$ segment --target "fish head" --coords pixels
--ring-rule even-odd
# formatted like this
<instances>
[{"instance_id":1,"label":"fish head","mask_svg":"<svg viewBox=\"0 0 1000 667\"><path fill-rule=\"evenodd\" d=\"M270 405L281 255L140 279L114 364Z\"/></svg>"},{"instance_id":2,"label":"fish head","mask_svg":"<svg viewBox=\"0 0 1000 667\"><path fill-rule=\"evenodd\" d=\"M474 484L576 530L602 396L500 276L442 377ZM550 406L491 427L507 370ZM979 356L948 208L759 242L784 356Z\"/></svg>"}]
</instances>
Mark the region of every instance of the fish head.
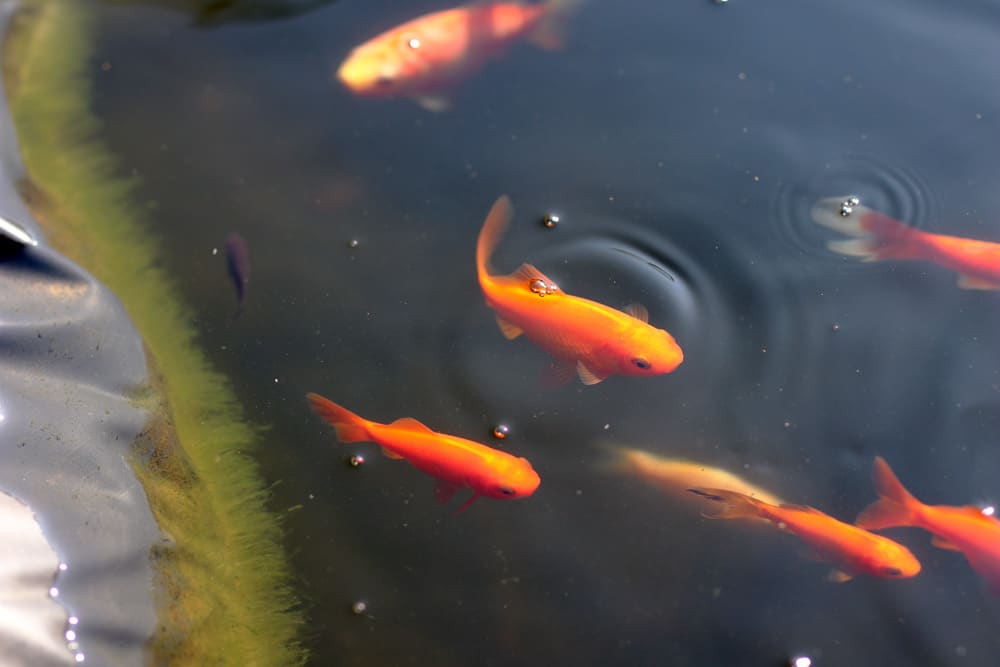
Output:
<instances>
[{"instance_id":1,"label":"fish head","mask_svg":"<svg viewBox=\"0 0 1000 667\"><path fill-rule=\"evenodd\" d=\"M871 573L877 576L888 578L906 578L913 577L921 571L921 565L919 561L905 546L888 539L882 539L873 553L873 558L870 564Z\"/></svg>"},{"instance_id":2,"label":"fish head","mask_svg":"<svg viewBox=\"0 0 1000 667\"><path fill-rule=\"evenodd\" d=\"M383 35L363 44L354 49L336 71L336 78L354 94L369 97L391 97L401 94L404 80L404 61L400 57L393 38L389 35Z\"/></svg>"},{"instance_id":3,"label":"fish head","mask_svg":"<svg viewBox=\"0 0 1000 667\"><path fill-rule=\"evenodd\" d=\"M667 331L642 323L630 329L627 335L614 344L610 361L614 363L619 374L637 376L649 376L669 373L675 370L683 361L683 352L674 338Z\"/></svg>"},{"instance_id":4,"label":"fish head","mask_svg":"<svg viewBox=\"0 0 1000 667\"><path fill-rule=\"evenodd\" d=\"M510 457L502 463L494 467L486 477L480 483L481 488L480 493L489 497L501 499L511 499L527 497L532 495L540 484L540 477L527 460L522 457Z\"/></svg>"}]
</instances>

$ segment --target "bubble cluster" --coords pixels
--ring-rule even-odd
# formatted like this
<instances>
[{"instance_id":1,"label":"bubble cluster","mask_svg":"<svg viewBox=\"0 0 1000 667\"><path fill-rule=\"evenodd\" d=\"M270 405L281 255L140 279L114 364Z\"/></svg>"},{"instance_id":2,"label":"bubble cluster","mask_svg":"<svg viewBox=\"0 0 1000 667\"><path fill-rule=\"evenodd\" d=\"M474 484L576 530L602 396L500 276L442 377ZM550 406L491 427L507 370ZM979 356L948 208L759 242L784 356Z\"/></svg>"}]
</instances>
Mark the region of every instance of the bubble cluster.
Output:
<instances>
[{"instance_id":1,"label":"bubble cluster","mask_svg":"<svg viewBox=\"0 0 1000 667\"><path fill-rule=\"evenodd\" d=\"M546 283L546 281L540 278L537 278L530 281L528 286L530 291L542 297L556 293L558 290L558 286L554 284Z\"/></svg>"},{"instance_id":2,"label":"bubble cluster","mask_svg":"<svg viewBox=\"0 0 1000 667\"><path fill-rule=\"evenodd\" d=\"M852 195L847 198L841 203L840 214L843 217L849 217L853 212L854 207L860 205L860 198Z\"/></svg>"}]
</instances>

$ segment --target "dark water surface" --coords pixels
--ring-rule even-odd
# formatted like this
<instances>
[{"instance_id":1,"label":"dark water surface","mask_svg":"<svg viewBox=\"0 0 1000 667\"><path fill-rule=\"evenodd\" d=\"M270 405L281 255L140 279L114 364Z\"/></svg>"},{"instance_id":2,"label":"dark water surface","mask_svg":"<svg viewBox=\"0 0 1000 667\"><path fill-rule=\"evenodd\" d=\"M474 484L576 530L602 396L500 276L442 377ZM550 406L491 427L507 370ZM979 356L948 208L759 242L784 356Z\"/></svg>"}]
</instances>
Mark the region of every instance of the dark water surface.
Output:
<instances>
[{"instance_id":1,"label":"dark water surface","mask_svg":"<svg viewBox=\"0 0 1000 667\"><path fill-rule=\"evenodd\" d=\"M871 460L882 454L918 498L954 505L1000 501L1000 293L959 290L954 273L925 263L862 263L826 250L831 234L809 222L808 209L818 197L854 193L867 205L931 231L1000 241L1000 5L988 1L784 2L588 2L573 19L566 50L547 54L522 43L462 86L450 113L432 114L407 100L355 99L331 75L353 45L445 2L341 1L291 19L198 26L185 14L164 8L103 6L96 107L125 169L138 175L167 259L197 310L204 342L258 421L271 426L259 455L279 512L287 511L288 544L311 625L306 637L317 665L780 665L802 652L819 665L1000 665L1000 604L959 554L934 548L921 530L889 530L921 559L924 571L914 579L826 583L827 566L801 558L796 538L734 522L709 522L636 479L602 470L601 442L631 445L736 471L791 502L810 504L848 522L873 499ZM519 214L494 261L504 271L531 260L569 292L616 306L640 301L685 349L685 362L674 374L544 391L537 381L547 357L526 340L504 341L481 297L474 270L475 239L490 204L508 192ZM304 393L315 390L378 422L411 415L435 429L501 446L531 460L543 483L530 500L480 500L462 515L434 502L431 479L367 445L344 445L306 408ZM236 303L222 250L230 231L246 238L253 267L244 314L231 322ZM488 434L499 421L512 427L502 444ZM537 223L550 210L562 216L555 230ZM361 470L344 464L355 451L368 457ZM350 613L356 600L367 601L367 614Z\"/></svg>"}]
</instances>

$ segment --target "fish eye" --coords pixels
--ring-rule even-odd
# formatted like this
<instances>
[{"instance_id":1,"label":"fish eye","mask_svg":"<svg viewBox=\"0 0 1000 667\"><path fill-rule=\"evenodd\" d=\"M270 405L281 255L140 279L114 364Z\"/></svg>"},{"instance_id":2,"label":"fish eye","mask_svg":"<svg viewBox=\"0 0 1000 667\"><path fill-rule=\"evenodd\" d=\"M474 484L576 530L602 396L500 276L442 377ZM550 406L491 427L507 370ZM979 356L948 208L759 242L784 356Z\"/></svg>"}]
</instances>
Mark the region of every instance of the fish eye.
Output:
<instances>
[{"instance_id":1,"label":"fish eye","mask_svg":"<svg viewBox=\"0 0 1000 667\"><path fill-rule=\"evenodd\" d=\"M883 573L888 576L898 577L903 575L903 573L900 569L893 567L883 567Z\"/></svg>"},{"instance_id":2,"label":"fish eye","mask_svg":"<svg viewBox=\"0 0 1000 667\"><path fill-rule=\"evenodd\" d=\"M517 494L514 489L510 487L500 486L499 489L502 494L509 496L513 496Z\"/></svg>"},{"instance_id":3,"label":"fish eye","mask_svg":"<svg viewBox=\"0 0 1000 667\"><path fill-rule=\"evenodd\" d=\"M647 370L651 368L652 364L644 358L640 357L636 357L631 360L631 363L636 367L642 370Z\"/></svg>"}]
</instances>

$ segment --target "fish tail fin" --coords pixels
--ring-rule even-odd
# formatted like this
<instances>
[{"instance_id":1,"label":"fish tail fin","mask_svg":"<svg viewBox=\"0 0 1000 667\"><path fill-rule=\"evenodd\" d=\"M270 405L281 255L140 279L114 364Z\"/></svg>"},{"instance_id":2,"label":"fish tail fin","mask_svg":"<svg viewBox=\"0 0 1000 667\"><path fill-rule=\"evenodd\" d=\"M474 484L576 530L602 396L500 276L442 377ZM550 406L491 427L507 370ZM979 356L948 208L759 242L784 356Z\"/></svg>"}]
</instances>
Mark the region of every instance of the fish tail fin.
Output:
<instances>
[{"instance_id":1,"label":"fish tail fin","mask_svg":"<svg viewBox=\"0 0 1000 667\"><path fill-rule=\"evenodd\" d=\"M852 203L852 197L832 197L820 200L812 207L811 216L814 222L852 238L844 240L829 241L827 245L829 249L840 254L858 257L865 261L875 261L889 259L912 259L918 256L912 241L921 232L903 223L866 207Z\"/></svg>"},{"instance_id":2,"label":"fish tail fin","mask_svg":"<svg viewBox=\"0 0 1000 667\"><path fill-rule=\"evenodd\" d=\"M478 239L476 257L478 274L481 285L485 283L492 274L490 259L495 248L502 238L507 227L513 218L514 213L510 198L506 195L501 195L492 206L481 229Z\"/></svg>"},{"instance_id":3,"label":"fish tail fin","mask_svg":"<svg viewBox=\"0 0 1000 667\"><path fill-rule=\"evenodd\" d=\"M855 524L866 529L878 529L896 526L914 525L915 521L914 508L919 507L921 503L908 492L882 457L876 457L873 468L873 480L880 499L870 505L859 514Z\"/></svg>"},{"instance_id":4,"label":"fish tail fin","mask_svg":"<svg viewBox=\"0 0 1000 667\"><path fill-rule=\"evenodd\" d=\"M316 393L308 393L306 397L313 411L325 421L334 427L338 441L345 443L361 442L371 440L367 421L343 407Z\"/></svg>"},{"instance_id":5,"label":"fish tail fin","mask_svg":"<svg viewBox=\"0 0 1000 667\"><path fill-rule=\"evenodd\" d=\"M724 489L696 487L687 490L691 492L706 498L722 505L714 511L703 511L702 515L707 518L718 519L757 518L762 517L762 510L767 504L741 493Z\"/></svg>"},{"instance_id":6,"label":"fish tail fin","mask_svg":"<svg viewBox=\"0 0 1000 667\"><path fill-rule=\"evenodd\" d=\"M595 470L602 472L617 474L623 474L634 472L636 467L631 461L631 452L637 452L640 450L635 450L607 442L599 442L594 445L602 453L599 459L594 465Z\"/></svg>"},{"instance_id":7,"label":"fish tail fin","mask_svg":"<svg viewBox=\"0 0 1000 667\"><path fill-rule=\"evenodd\" d=\"M567 20L585 0L548 0L542 7L542 14L535 27L527 38L529 42L542 49L552 51L562 49L566 41L565 33Z\"/></svg>"}]
</instances>

